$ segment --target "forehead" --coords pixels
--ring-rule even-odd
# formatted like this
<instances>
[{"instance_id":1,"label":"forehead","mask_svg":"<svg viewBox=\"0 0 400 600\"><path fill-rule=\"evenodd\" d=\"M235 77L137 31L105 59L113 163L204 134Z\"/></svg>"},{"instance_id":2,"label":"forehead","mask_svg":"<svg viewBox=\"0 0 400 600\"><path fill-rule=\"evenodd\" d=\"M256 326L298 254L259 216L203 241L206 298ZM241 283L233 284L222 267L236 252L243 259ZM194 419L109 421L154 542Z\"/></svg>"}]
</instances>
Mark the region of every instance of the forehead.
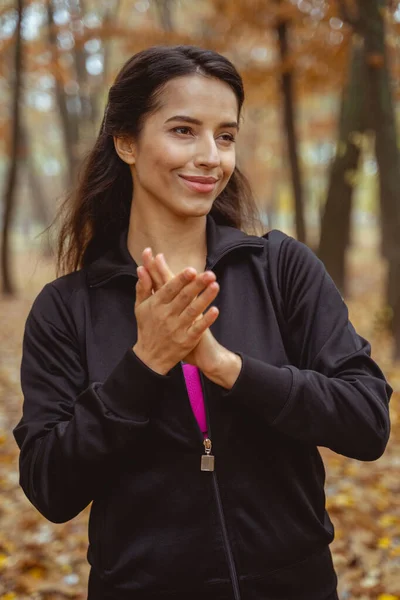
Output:
<instances>
[{"instance_id":1,"label":"forehead","mask_svg":"<svg viewBox=\"0 0 400 600\"><path fill-rule=\"evenodd\" d=\"M166 84L161 93L159 99L160 104L158 112L160 118L167 118L173 114L182 114L199 118L203 120L208 117L217 119L220 121L233 121L237 120L238 114L238 102L234 92L229 85L218 79L199 75L192 75L172 79Z\"/></svg>"}]
</instances>

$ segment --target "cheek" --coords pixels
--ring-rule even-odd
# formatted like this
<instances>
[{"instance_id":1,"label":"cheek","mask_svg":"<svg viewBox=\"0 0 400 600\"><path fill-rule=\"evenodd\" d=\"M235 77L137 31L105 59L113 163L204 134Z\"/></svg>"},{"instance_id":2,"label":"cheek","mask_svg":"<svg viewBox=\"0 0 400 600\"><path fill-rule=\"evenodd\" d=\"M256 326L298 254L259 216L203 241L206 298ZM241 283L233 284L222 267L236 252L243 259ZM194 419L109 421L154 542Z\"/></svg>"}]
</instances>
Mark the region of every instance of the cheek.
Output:
<instances>
[{"instance_id":1,"label":"cheek","mask_svg":"<svg viewBox=\"0 0 400 600\"><path fill-rule=\"evenodd\" d=\"M159 136L156 141L150 138L143 141L140 150L140 164L142 173L153 178L164 174L170 170L179 167L187 161L187 155L179 144L174 144L169 140Z\"/></svg>"},{"instance_id":2,"label":"cheek","mask_svg":"<svg viewBox=\"0 0 400 600\"><path fill-rule=\"evenodd\" d=\"M234 149L233 151L229 153L230 154L225 156L222 162L224 174L228 179L232 174L235 168L236 164L236 157Z\"/></svg>"},{"instance_id":3,"label":"cheek","mask_svg":"<svg viewBox=\"0 0 400 600\"><path fill-rule=\"evenodd\" d=\"M180 168L185 165L188 159L188 148L181 144L174 144L169 141L165 141L160 143L152 149L153 161L154 164L165 171L174 170L172 169Z\"/></svg>"}]
</instances>

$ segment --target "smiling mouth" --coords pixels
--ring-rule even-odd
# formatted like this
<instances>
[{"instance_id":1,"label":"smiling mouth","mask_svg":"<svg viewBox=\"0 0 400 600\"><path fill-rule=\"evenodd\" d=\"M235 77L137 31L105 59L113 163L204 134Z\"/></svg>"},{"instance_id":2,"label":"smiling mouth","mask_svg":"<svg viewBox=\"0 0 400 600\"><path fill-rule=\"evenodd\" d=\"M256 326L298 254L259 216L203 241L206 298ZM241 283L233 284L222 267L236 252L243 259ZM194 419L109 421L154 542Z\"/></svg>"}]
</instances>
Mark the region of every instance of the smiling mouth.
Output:
<instances>
[{"instance_id":1,"label":"smiling mouth","mask_svg":"<svg viewBox=\"0 0 400 600\"><path fill-rule=\"evenodd\" d=\"M195 192L204 193L210 193L215 189L218 179L211 177L192 176L188 176L178 175L184 181L188 188Z\"/></svg>"},{"instance_id":2,"label":"smiling mouth","mask_svg":"<svg viewBox=\"0 0 400 600\"><path fill-rule=\"evenodd\" d=\"M201 183L215 183L219 180L217 178L209 176L190 176L180 175L180 177L189 181Z\"/></svg>"}]
</instances>

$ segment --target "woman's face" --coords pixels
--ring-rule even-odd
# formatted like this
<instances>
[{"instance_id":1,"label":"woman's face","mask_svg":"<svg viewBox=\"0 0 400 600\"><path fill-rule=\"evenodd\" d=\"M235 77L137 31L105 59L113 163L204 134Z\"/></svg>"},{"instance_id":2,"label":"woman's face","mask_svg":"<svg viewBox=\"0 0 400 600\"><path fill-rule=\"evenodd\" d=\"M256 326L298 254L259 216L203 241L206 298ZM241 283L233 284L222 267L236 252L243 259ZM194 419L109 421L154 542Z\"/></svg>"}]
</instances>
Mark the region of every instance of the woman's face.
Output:
<instances>
[{"instance_id":1,"label":"woman's face","mask_svg":"<svg viewBox=\"0 0 400 600\"><path fill-rule=\"evenodd\" d=\"M142 207L151 202L158 209L161 205L179 217L199 216L208 214L215 199L226 186L235 166L235 140L238 130L238 104L235 94L229 86L217 79L197 75L175 78L168 82L159 99L160 107L156 112L145 119L139 138L133 145L132 153L134 162L131 167L134 184L134 202Z\"/></svg>"}]
</instances>

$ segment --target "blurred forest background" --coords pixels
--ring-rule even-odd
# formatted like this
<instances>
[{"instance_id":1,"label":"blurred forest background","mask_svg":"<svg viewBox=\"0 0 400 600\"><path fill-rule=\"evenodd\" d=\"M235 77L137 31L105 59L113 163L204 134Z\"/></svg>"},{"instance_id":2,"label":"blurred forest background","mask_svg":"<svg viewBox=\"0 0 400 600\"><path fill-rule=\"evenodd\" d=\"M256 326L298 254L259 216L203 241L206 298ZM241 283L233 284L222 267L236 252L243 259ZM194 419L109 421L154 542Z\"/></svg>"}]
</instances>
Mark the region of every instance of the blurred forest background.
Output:
<instances>
[{"instance_id":1,"label":"blurred forest background","mask_svg":"<svg viewBox=\"0 0 400 600\"><path fill-rule=\"evenodd\" d=\"M372 352L395 390L391 405L392 437L385 455L376 463L360 463L321 449L327 470L327 503L337 531L333 549L341 600L359 599L400 600L400 425L399 418L400 362L400 2L391 0L0 0L0 224L1 228L0 365L0 600L85 598L88 569L86 559L88 510L66 525L51 525L29 505L18 485L18 453L11 431L20 417L22 401L19 378L23 326L33 300L44 284L54 278L54 236L39 235L51 222L66 191L75 183L83 155L91 148L103 118L108 89L120 67L130 55L150 45L188 43L212 48L230 57L244 78L247 97L238 147L240 165L253 184L265 231L276 227L307 243L322 259L349 306L351 319L360 334L372 342Z\"/></svg>"}]
</instances>

